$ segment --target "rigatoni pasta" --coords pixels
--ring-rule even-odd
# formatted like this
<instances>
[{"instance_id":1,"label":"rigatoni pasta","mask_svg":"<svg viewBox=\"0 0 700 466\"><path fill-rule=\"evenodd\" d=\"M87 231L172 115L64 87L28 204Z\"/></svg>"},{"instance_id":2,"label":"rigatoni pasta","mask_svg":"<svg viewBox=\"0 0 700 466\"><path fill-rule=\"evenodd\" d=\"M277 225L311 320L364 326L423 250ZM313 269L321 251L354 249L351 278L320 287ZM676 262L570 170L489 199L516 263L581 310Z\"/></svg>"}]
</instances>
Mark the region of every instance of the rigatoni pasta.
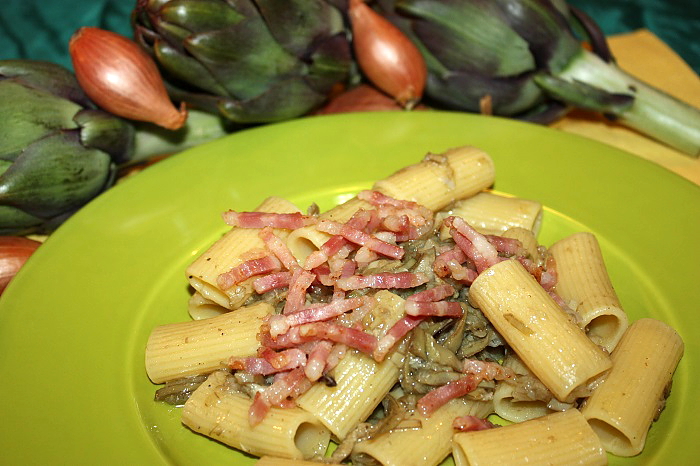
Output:
<instances>
[{"instance_id":1,"label":"rigatoni pasta","mask_svg":"<svg viewBox=\"0 0 700 466\"><path fill-rule=\"evenodd\" d=\"M542 219L542 205L536 201L501 195L490 191L483 191L457 202L450 208L450 214L461 217L475 229L483 234L501 234L510 228L523 228L532 232L536 236L539 232Z\"/></svg>"},{"instance_id":2,"label":"rigatoni pasta","mask_svg":"<svg viewBox=\"0 0 700 466\"><path fill-rule=\"evenodd\" d=\"M554 394L561 401L567 400L574 390L592 380L611 367L611 362L607 354L598 347L575 325L571 322L556 303L518 261L506 260L496 264L478 277L469 289L469 299L481 309L522 360Z\"/></svg>"},{"instance_id":3,"label":"rigatoni pasta","mask_svg":"<svg viewBox=\"0 0 700 466\"><path fill-rule=\"evenodd\" d=\"M279 409L272 409L264 421L252 428L247 428L248 410L252 402L248 397L234 391L226 383L231 376L222 371L214 371L183 406L182 423L194 431L211 437L233 447L258 456L271 455L283 458L300 459L307 459L324 453L330 441L330 433L320 422L307 412L299 408Z\"/></svg>"},{"instance_id":4,"label":"rigatoni pasta","mask_svg":"<svg viewBox=\"0 0 700 466\"><path fill-rule=\"evenodd\" d=\"M377 361L360 351L352 350L342 358L334 370L334 385L316 384L298 398L297 404L311 413L323 422L338 439L342 440L361 422L367 418L387 395L398 379L402 356L401 354L391 355L382 361ZM382 324L376 330L376 336L383 336L388 328L396 322L403 311L404 300L389 291L379 291L375 297L377 303L372 311L374 319Z\"/></svg>"},{"instance_id":5,"label":"rigatoni pasta","mask_svg":"<svg viewBox=\"0 0 700 466\"><path fill-rule=\"evenodd\" d=\"M263 302L207 319L167 324L154 328L148 339L145 352L145 365L148 376L156 384L179 378L208 373L223 368L230 357L243 357L255 355L259 346L257 336L265 318L274 312L271 305Z\"/></svg>"},{"instance_id":6,"label":"rigatoni pasta","mask_svg":"<svg viewBox=\"0 0 700 466\"><path fill-rule=\"evenodd\" d=\"M212 245L187 268L186 272L190 285L204 297L225 308L234 309L241 306L252 293L252 287L249 281L224 290L217 283L217 278L224 272L238 265L244 261L244 253L253 250L264 248L264 243L255 229L246 229L233 227ZM289 213L300 211L295 205L288 201L279 197L271 196L260 204L255 211L264 212ZM279 234L286 235L284 231L278 232Z\"/></svg>"},{"instance_id":7,"label":"rigatoni pasta","mask_svg":"<svg viewBox=\"0 0 700 466\"><path fill-rule=\"evenodd\" d=\"M495 178L495 169L492 159L482 150L472 146L464 146L448 150L442 154L428 154L420 163L408 166L392 175L375 183L373 189L395 198L416 202L434 211L442 209L454 201L471 196L491 186Z\"/></svg>"},{"instance_id":8,"label":"rigatoni pasta","mask_svg":"<svg viewBox=\"0 0 700 466\"><path fill-rule=\"evenodd\" d=\"M606 450L618 456L635 456L643 450L650 425L663 409L674 371L683 354L684 344L676 331L665 323L655 319L645 318L633 323L627 330L612 355L613 367L598 389L586 400L582 410L583 415L600 438Z\"/></svg>"},{"instance_id":9,"label":"rigatoni pasta","mask_svg":"<svg viewBox=\"0 0 700 466\"><path fill-rule=\"evenodd\" d=\"M182 404L182 421L189 429L261 458L260 464L306 464L319 461L334 463L369 460L383 465L438 464L451 452L457 464L511 464L516 459L553 464L605 464L605 449L639 438L649 427L649 420L628 417L629 405L616 400L620 365L638 367L637 341L649 337L645 320L631 327L610 358L617 337L596 308L588 305L589 297L610 294L599 249L585 234L564 238L548 249L537 240L542 207L538 202L493 194L494 166L488 154L468 145L427 157L384 178L327 212L312 207L305 212L286 200L270 196L256 212L225 212L224 217L232 228L186 269L194 291L186 307L192 320L155 327L146 347L146 370L153 383L166 383L155 399ZM647 374L634 368L634 376L655 377L666 383L679 357L678 342L667 329L655 327L669 358L652 360L661 370ZM648 413L659 384L654 384L635 400ZM602 414L601 405L611 405L628 423L620 427ZM626 326L626 314L619 305L618 330ZM497 428L494 423L515 424Z\"/></svg>"},{"instance_id":10,"label":"rigatoni pasta","mask_svg":"<svg viewBox=\"0 0 700 466\"><path fill-rule=\"evenodd\" d=\"M491 466L521 464L546 465L604 465L608 462L607 457L599 439L578 410L573 409L563 412L550 414L538 418L496 429L456 434L453 441L453 455L457 466Z\"/></svg>"},{"instance_id":11,"label":"rigatoni pasta","mask_svg":"<svg viewBox=\"0 0 700 466\"><path fill-rule=\"evenodd\" d=\"M588 232L579 232L557 241L549 249L557 264L557 279L556 292L566 301L574 303L576 310L581 317L581 324L593 341L602 346L608 351L612 351L626 329L628 324L628 320L610 280L598 242L594 235Z\"/></svg>"},{"instance_id":12,"label":"rigatoni pasta","mask_svg":"<svg viewBox=\"0 0 700 466\"><path fill-rule=\"evenodd\" d=\"M415 412L406 417L394 430L358 443L355 449L355 454L366 459L371 459L382 466L434 466L440 464L451 452L452 447L453 421L461 416L474 416L480 418L485 418L494 410L491 401L481 401L458 399L453 399L427 418Z\"/></svg>"}]
</instances>

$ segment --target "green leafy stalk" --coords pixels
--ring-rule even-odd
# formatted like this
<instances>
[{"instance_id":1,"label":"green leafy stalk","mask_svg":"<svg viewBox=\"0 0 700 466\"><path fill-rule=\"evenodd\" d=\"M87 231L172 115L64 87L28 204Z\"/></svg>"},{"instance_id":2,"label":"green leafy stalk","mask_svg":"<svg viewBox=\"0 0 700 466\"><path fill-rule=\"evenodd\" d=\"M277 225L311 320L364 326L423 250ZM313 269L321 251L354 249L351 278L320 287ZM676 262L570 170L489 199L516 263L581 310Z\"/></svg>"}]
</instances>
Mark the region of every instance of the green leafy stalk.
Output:
<instances>
[{"instance_id":1,"label":"green leafy stalk","mask_svg":"<svg viewBox=\"0 0 700 466\"><path fill-rule=\"evenodd\" d=\"M700 110L636 78L612 63L607 62L583 48L579 54L572 58L564 69L556 75L543 75L535 78L536 82L551 96L587 109L599 111L621 123L693 157L700 157ZM592 99L593 103L584 101L587 93L603 93L619 97L617 105L596 106L595 102L600 103L602 99ZM580 92L572 92L575 86Z\"/></svg>"}]
</instances>

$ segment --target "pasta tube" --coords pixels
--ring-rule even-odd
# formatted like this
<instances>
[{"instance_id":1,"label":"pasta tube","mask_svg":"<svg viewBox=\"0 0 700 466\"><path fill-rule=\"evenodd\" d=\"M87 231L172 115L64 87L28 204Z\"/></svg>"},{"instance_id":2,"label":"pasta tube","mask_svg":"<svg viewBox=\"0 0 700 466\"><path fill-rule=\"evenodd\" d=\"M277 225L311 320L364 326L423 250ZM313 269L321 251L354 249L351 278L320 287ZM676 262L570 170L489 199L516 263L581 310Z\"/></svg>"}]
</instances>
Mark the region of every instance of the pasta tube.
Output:
<instances>
[{"instance_id":1,"label":"pasta tube","mask_svg":"<svg viewBox=\"0 0 700 466\"><path fill-rule=\"evenodd\" d=\"M520 241L520 242L530 258L534 261L539 261L541 256L539 246L536 235L530 230L520 227L512 227L505 231L502 236Z\"/></svg>"},{"instance_id":2,"label":"pasta tube","mask_svg":"<svg viewBox=\"0 0 700 466\"><path fill-rule=\"evenodd\" d=\"M167 324L156 327L149 336L145 352L145 365L148 376L155 384L193 375L204 374L220 368L231 356L244 357L255 355L260 344L257 337L264 318L273 313L274 309L269 303L261 302L254 305L237 309L213 318Z\"/></svg>"},{"instance_id":3,"label":"pasta tube","mask_svg":"<svg viewBox=\"0 0 700 466\"><path fill-rule=\"evenodd\" d=\"M582 412L589 423L601 439L606 450L618 456L633 456L641 452L644 447L648 431L655 417L664 406L665 396L673 374L684 350L684 344L676 331L663 322L648 317L634 322L623 336L612 355L613 367L604 381L585 402Z\"/></svg>"},{"instance_id":4,"label":"pasta tube","mask_svg":"<svg viewBox=\"0 0 700 466\"><path fill-rule=\"evenodd\" d=\"M540 400L516 400L514 396L516 385L507 381L502 381L497 384L493 396L494 412L502 418L514 422L521 422L546 415L554 411L548 407L547 402ZM511 368L522 380L522 376L530 377L534 377L531 372L523 363L518 356L514 354L510 354L504 359L503 366Z\"/></svg>"},{"instance_id":5,"label":"pasta tube","mask_svg":"<svg viewBox=\"0 0 700 466\"><path fill-rule=\"evenodd\" d=\"M299 408L271 408L263 421L252 428L248 422L248 411L252 401L248 396L231 390L227 385L228 372L217 371L212 373L204 383L194 391L182 409L182 423L192 430L248 453L260 456L267 455L295 459L306 459L324 454L330 440L330 433L314 416Z\"/></svg>"},{"instance_id":6,"label":"pasta tube","mask_svg":"<svg viewBox=\"0 0 700 466\"><path fill-rule=\"evenodd\" d=\"M249 251L264 248L264 242L259 236L259 229L238 228L233 227L202 254L187 268L186 272L190 285L204 297L228 309L235 309L243 304L253 292L251 280L246 281L227 290L221 290L217 284L218 276L243 262L242 256ZM269 197L255 209L261 212L288 213L299 212L298 208L287 200L277 197ZM276 235L285 238L289 233L284 230L275 230Z\"/></svg>"},{"instance_id":7,"label":"pasta tube","mask_svg":"<svg viewBox=\"0 0 700 466\"><path fill-rule=\"evenodd\" d=\"M532 231L536 236L539 232L542 218L542 205L538 202L530 200L496 194L488 190L458 201L450 208L450 215L461 217L471 226L483 234L493 234L500 235L508 229L514 227L519 227Z\"/></svg>"},{"instance_id":8,"label":"pasta tube","mask_svg":"<svg viewBox=\"0 0 700 466\"><path fill-rule=\"evenodd\" d=\"M230 311L230 310L219 305L203 297L199 292L195 292L188 301L188 310L190 317L194 320L200 320L217 316Z\"/></svg>"},{"instance_id":9,"label":"pasta tube","mask_svg":"<svg viewBox=\"0 0 700 466\"><path fill-rule=\"evenodd\" d=\"M453 455L456 466L477 466L484 465L491 466L521 464L536 465L607 465L607 457L598 437L578 410L572 409L562 412L554 413L538 418L498 428L472 432L456 433L453 439Z\"/></svg>"},{"instance_id":10,"label":"pasta tube","mask_svg":"<svg viewBox=\"0 0 700 466\"><path fill-rule=\"evenodd\" d=\"M582 317L582 323L591 339L602 346L608 351L612 351L626 329L628 324L628 319L612 286L597 239L592 233L580 232L569 236L553 244L549 249L556 262L558 280L555 290L565 301L577 303L576 311Z\"/></svg>"},{"instance_id":11,"label":"pasta tube","mask_svg":"<svg viewBox=\"0 0 700 466\"><path fill-rule=\"evenodd\" d=\"M477 277L470 288L469 298L486 316L527 366L559 400L566 401L573 390L599 375L612 365L607 354L587 338L583 331L570 321L562 310L534 278L533 278L517 260L504 260L489 268Z\"/></svg>"},{"instance_id":12,"label":"pasta tube","mask_svg":"<svg viewBox=\"0 0 700 466\"><path fill-rule=\"evenodd\" d=\"M359 442L353 452L371 458L378 464L384 466L428 466L440 464L450 453L452 446L453 422L456 417L470 415L482 418L487 417L492 411L492 403L485 401L476 401L459 398L452 400L435 411L429 418L425 418L415 412L408 416L404 422L410 425L414 420L419 422L420 428L413 428L401 429L401 423L398 429L384 434L372 439Z\"/></svg>"},{"instance_id":13,"label":"pasta tube","mask_svg":"<svg viewBox=\"0 0 700 466\"><path fill-rule=\"evenodd\" d=\"M303 263L312 252L318 250L327 240L331 238L330 234L318 230L313 226L309 226L293 230L287 238L286 243L291 252L300 263ZM351 218L354 213L361 209L368 209L372 207L370 204L356 197L354 197L319 215L320 219L330 220L338 222L345 222Z\"/></svg>"},{"instance_id":14,"label":"pasta tube","mask_svg":"<svg viewBox=\"0 0 700 466\"><path fill-rule=\"evenodd\" d=\"M388 177L375 183L374 189L395 198L414 201L434 211L440 210L456 200L471 196L489 187L493 184L495 173L493 161L486 153L474 147L464 146L449 150L439 155L429 154L419 163L408 166Z\"/></svg>"},{"instance_id":15,"label":"pasta tube","mask_svg":"<svg viewBox=\"0 0 700 466\"><path fill-rule=\"evenodd\" d=\"M286 459L277 457L269 456L263 456L254 464L257 466L319 466L319 462L313 461L302 460Z\"/></svg>"},{"instance_id":16,"label":"pasta tube","mask_svg":"<svg viewBox=\"0 0 700 466\"><path fill-rule=\"evenodd\" d=\"M354 350L347 353L331 373L337 385L331 387L318 382L297 399L297 404L313 414L324 423L339 440L345 438L359 422L364 421L389 392L398 379L399 369L402 365L403 355L397 351L393 351L384 361L378 362L365 354ZM369 319L374 321L377 330L374 335L380 337L403 315L404 299L388 291L380 291L375 294L377 305L371 312Z\"/></svg>"}]
</instances>

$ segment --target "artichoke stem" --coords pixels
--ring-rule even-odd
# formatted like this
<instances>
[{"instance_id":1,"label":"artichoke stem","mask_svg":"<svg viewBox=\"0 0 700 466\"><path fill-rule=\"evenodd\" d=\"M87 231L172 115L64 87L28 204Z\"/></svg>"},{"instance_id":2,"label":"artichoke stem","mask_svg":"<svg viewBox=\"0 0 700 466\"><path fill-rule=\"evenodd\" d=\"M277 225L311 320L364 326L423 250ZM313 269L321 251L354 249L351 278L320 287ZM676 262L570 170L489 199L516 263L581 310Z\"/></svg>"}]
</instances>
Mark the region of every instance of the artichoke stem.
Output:
<instances>
[{"instance_id":1,"label":"artichoke stem","mask_svg":"<svg viewBox=\"0 0 700 466\"><path fill-rule=\"evenodd\" d=\"M153 124L137 122L135 123L134 148L132 156L124 165L130 165L146 161L154 157L171 154L217 139L230 133L231 129L220 116L190 108L187 120L184 126L177 130L168 130Z\"/></svg>"},{"instance_id":2,"label":"artichoke stem","mask_svg":"<svg viewBox=\"0 0 700 466\"><path fill-rule=\"evenodd\" d=\"M634 101L631 107L613 114L617 121L665 144L693 157L700 157L700 110L634 77L612 63L607 63L589 51L583 50L573 58L562 72L558 73L558 77L571 82L578 81L610 92L634 95Z\"/></svg>"}]
</instances>

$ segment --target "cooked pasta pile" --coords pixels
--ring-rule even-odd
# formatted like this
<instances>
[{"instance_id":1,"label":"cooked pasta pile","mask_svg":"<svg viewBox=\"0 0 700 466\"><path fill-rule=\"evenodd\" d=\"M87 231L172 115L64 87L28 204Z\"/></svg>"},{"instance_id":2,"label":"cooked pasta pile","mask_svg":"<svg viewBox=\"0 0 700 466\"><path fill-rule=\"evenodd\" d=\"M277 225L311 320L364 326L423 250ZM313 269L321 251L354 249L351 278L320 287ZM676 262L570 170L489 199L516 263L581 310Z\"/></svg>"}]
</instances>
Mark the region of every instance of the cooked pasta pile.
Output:
<instances>
[{"instance_id":1,"label":"cooked pasta pile","mask_svg":"<svg viewBox=\"0 0 700 466\"><path fill-rule=\"evenodd\" d=\"M490 190L494 181L494 163L484 151L467 146L432 155L379 181L346 202L324 213L313 206L305 212L283 198L269 197L252 212L225 211L222 218L232 228L189 266L186 273L194 292L189 303L191 321L155 327L146 347L146 369L152 382L163 385L155 398L182 406L182 422L192 430L270 462L272 457L296 460L391 465L436 465L452 454L456 465L530 462L607 464L607 453L630 457L642 451L648 430L662 408L673 373L684 351L679 335L662 321L646 318L630 323L610 282L596 236L586 232L576 233L546 247L537 242L543 208L538 202L501 195Z\"/></svg>"}]
</instances>

